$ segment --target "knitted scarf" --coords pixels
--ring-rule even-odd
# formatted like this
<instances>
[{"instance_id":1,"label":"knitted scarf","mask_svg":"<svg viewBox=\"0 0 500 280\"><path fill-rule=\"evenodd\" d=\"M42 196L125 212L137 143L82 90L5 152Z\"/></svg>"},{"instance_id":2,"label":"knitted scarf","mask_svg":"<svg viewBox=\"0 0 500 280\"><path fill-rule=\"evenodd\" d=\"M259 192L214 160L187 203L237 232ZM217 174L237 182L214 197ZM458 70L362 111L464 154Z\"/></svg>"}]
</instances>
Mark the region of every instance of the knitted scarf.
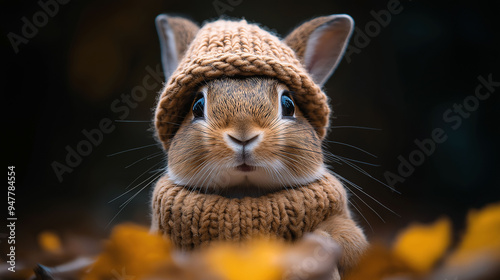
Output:
<instances>
[{"instance_id":1,"label":"knitted scarf","mask_svg":"<svg viewBox=\"0 0 500 280\"><path fill-rule=\"evenodd\" d=\"M301 237L304 233L314 231L317 225L330 216L340 212L343 203L338 200L346 195L339 193L345 191L338 180L328 173L320 180L305 186L282 190L259 197L229 198L213 194L206 194L202 191L188 189L182 186L176 185L169 180L168 176L164 176L157 184L154 191L152 204L153 208L152 231L160 231L169 237L175 246L184 249L191 249L205 246L214 241L240 241L247 240L253 237L263 237L270 236L281 239L291 241Z\"/></svg>"}]
</instances>

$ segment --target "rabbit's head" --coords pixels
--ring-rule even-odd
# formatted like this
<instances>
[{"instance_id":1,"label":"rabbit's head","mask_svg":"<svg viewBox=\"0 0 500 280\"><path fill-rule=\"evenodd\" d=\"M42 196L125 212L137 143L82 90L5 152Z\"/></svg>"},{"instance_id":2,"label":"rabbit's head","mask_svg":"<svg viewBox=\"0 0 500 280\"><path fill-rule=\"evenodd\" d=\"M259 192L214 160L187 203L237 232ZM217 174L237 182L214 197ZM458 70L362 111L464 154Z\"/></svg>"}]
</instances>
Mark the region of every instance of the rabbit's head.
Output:
<instances>
[{"instance_id":1,"label":"rabbit's head","mask_svg":"<svg viewBox=\"0 0 500 280\"><path fill-rule=\"evenodd\" d=\"M182 18L159 15L156 21L162 48L162 60L167 83L159 100L155 120L157 135L167 152L169 178L178 185L234 197L260 195L270 191L307 184L320 178L325 171L321 145L328 125L329 109L326 96L320 88L327 80L340 60L352 30L352 19L346 15L335 15L317 18L302 24L283 40L246 21L218 21L206 24L201 30L192 22Z\"/></svg>"}]
</instances>

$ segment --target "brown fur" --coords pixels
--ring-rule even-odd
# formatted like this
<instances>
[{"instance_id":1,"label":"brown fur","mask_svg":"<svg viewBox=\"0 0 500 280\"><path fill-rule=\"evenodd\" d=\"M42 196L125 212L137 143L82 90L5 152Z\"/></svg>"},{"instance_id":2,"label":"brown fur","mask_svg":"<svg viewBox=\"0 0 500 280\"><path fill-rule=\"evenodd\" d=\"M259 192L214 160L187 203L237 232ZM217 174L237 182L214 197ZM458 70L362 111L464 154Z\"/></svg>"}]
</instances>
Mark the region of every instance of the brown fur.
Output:
<instances>
[{"instance_id":1,"label":"brown fur","mask_svg":"<svg viewBox=\"0 0 500 280\"><path fill-rule=\"evenodd\" d=\"M194 38L199 29L197 25L191 21L183 18L177 17L168 17L168 23L174 31L176 46L178 53L180 59L185 53L190 44Z\"/></svg>"},{"instance_id":2,"label":"brown fur","mask_svg":"<svg viewBox=\"0 0 500 280\"><path fill-rule=\"evenodd\" d=\"M301 62L304 63L304 56L308 39L312 32L316 30L317 28L331 20L328 16L321 17L315 18L300 25L296 28L288 35L285 37L284 42L293 49Z\"/></svg>"},{"instance_id":3,"label":"brown fur","mask_svg":"<svg viewBox=\"0 0 500 280\"><path fill-rule=\"evenodd\" d=\"M323 166L323 158L321 148L321 142L316 135L313 128L302 115L299 108L296 108L296 117L295 121L279 120L278 111L279 104L278 95L278 87L287 88L273 79L254 78L226 79L216 79L207 83L207 123L201 122L193 122L192 112L188 113L179 130L174 137L168 155L168 161L169 171L186 178L192 178L201 172L208 173L206 166L212 166L213 177L218 178L223 170L217 170L218 166L236 166L235 159L239 156L227 144L222 135L226 133L240 137L261 132L263 139L249 157L256 164L278 160L285 166L286 177L281 180L290 183L271 186L254 184L250 181L246 185L232 186L209 180L190 182L197 188L204 188L213 192L224 192L229 195L250 189L251 193L257 191L261 194L285 187L292 187L299 184L294 184L292 179L310 176ZM260 168L266 176L273 177L285 175L266 171L264 168ZM249 195L258 195L253 193Z\"/></svg>"},{"instance_id":4,"label":"brown fur","mask_svg":"<svg viewBox=\"0 0 500 280\"><path fill-rule=\"evenodd\" d=\"M253 78L249 69L255 69L249 66L242 77L218 75L224 71L218 68L213 77L190 74L176 78L177 84L166 88L159 101L156 123L160 138L168 154L168 173L157 184L153 197L153 230L165 230L176 222L163 220L163 211L180 210L186 202L178 201L179 205L163 205L172 198L167 195L180 187L199 194L206 193L207 197L215 195L231 200L251 197L265 199L266 196L284 189L305 188L327 178L338 191L335 207L330 214L315 227L315 233L332 238L343 248L343 254L339 262L340 271L353 266L368 244L362 231L353 220L347 205L347 195L340 182L324 168L321 145L324 134L318 127L311 124L310 114L319 112L311 109L312 100L317 96L316 104L324 104L327 96L297 92L296 99L292 93L295 104L295 118L287 119L281 117L279 94L284 90L295 89L276 76L259 74ZM299 27L283 40L295 52L294 56L304 63L307 42L314 31L332 22L333 15L310 20ZM343 28L351 22L344 18L324 37L320 37L318 42L325 40L338 47L334 56L329 57L334 64L338 62L336 55L340 56L351 29ZM204 119L195 119L191 110L195 94L200 91L204 92L206 107ZM244 153L234 148L229 136L239 139L259 139L251 150ZM187 46L183 48L176 42L180 57L186 49L190 38L198 38L194 28L187 28L186 35L175 35ZM191 99L176 104L172 101L180 96L173 96L169 90L180 92L191 91ZM242 162L254 166L255 171L244 173L235 171ZM227 48L222 42L203 41L201 49L214 45ZM175 116L182 123L176 124L164 121L174 119L167 115L173 112L185 112ZM217 63L215 56L213 64L204 67L208 69L225 66L229 62ZM337 42L330 39L338 33L342 38ZM218 204L214 203L214 211L225 210ZM189 219L193 213L180 214L183 219ZM319 77L328 78L329 74L320 72ZM325 50L319 46L319 59ZM172 31L176 33L184 29L177 27ZM231 76L239 73L232 67ZM215 236L222 236L222 232L214 231ZM215 214L204 218L218 218ZM333 71L334 65L324 71ZM190 73L198 73L194 67ZM306 104L302 101L311 98ZM182 25L183 21L174 20Z\"/></svg>"}]
</instances>

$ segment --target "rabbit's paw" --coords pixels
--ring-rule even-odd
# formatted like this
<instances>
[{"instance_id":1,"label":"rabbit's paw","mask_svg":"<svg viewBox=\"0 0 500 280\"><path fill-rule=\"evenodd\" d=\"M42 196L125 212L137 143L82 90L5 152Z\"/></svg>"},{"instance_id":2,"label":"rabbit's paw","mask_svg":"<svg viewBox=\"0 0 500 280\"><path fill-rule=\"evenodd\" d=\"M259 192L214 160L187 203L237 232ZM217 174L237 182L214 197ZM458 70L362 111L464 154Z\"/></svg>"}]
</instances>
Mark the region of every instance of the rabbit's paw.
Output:
<instances>
[{"instance_id":1,"label":"rabbit's paw","mask_svg":"<svg viewBox=\"0 0 500 280\"><path fill-rule=\"evenodd\" d=\"M320 280L341 280L337 265L341 255L341 247L330 237L328 233L318 230L313 233L306 234L291 250L284 261L285 272L284 279L297 279Z\"/></svg>"}]
</instances>

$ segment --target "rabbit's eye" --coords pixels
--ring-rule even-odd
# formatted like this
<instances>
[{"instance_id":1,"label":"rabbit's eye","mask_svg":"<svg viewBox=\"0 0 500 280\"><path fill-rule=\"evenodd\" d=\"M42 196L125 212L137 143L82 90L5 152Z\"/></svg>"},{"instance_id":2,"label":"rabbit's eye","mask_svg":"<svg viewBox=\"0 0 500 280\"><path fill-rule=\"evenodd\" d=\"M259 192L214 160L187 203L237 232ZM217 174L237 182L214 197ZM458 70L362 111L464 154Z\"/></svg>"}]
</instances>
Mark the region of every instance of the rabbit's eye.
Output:
<instances>
[{"instance_id":1,"label":"rabbit's eye","mask_svg":"<svg viewBox=\"0 0 500 280\"><path fill-rule=\"evenodd\" d=\"M289 95L288 93L281 95L282 116L285 117L292 117L294 116L295 106L293 101Z\"/></svg>"},{"instance_id":2,"label":"rabbit's eye","mask_svg":"<svg viewBox=\"0 0 500 280\"><path fill-rule=\"evenodd\" d=\"M192 109L194 118L196 119L199 118L204 118L205 99L203 95L199 95L195 100Z\"/></svg>"}]
</instances>

